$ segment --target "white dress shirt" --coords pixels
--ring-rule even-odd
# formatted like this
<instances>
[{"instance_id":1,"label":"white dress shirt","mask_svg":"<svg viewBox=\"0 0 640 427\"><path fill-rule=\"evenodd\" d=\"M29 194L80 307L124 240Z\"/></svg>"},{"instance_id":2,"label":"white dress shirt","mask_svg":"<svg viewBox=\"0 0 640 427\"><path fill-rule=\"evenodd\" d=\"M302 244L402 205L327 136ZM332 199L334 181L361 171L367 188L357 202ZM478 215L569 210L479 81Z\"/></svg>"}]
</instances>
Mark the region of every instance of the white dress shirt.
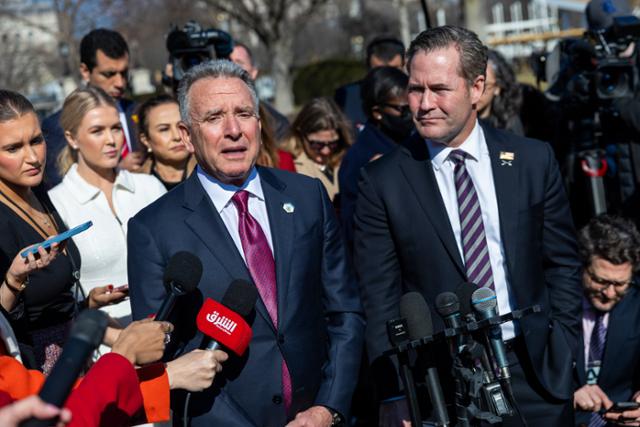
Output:
<instances>
[{"instance_id":1,"label":"white dress shirt","mask_svg":"<svg viewBox=\"0 0 640 427\"><path fill-rule=\"evenodd\" d=\"M273 255L273 246L267 210L263 191L259 177L255 166L247 179L241 187L225 184L206 173L198 166L196 170L198 179L220 215L240 254L246 263L238 228L238 212L234 204L231 199L237 191L244 190L249 193L248 204L249 213L256 219L263 231L266 237Z\"/></svg>"},{"instance_id":2,"label":"white dress shirt","mask_svg":"<svg viewBox=\"0 0 640 427\"><path fill-rule=\"evenodd\" d=\"M448 157L451 151L459 149L469 154L465 161L466 169L474 184L482 212L482 217L497 297L499 314L510 313L513 309L513 303L509 284L506 273L504 248L501 241L499 213L490 156L482 129L477 121L471 133L461 146L453 148L428 140L426 141L438 186L453 230L460 256L464 263L464 256L461 235L461 230L456 189L454 177L454 170L455 164ZM515 336L514 324L510 322L502 325L503 339L508 340Z\"/></svg>"},{"instance_id":3,"label":"white dress shirt","mask_svg":"<svg viewBox=\"0 0 640 427\"><path fill-rule=\"evenodd\" d=\"M166 190L162 183L152 175L132 173L125 170L119 170L112 191L112 199L115 215L110 208L106 197L101 190L85 181L77 172L77 166L75 163L64 177L61 183L49 191L50 198L67 227L71 228L89 220L93 221L93 226L72 238L78 248L81 257L80 280L86 296L95 287L111 284L116 287L128 283L127 272L127 250L126 237L128 220L140 210L164 194ZM129 301L125 300L118 304L102 308L110 315L125 324L130 321L131 310Z\"/></svg>"}]
</instances>

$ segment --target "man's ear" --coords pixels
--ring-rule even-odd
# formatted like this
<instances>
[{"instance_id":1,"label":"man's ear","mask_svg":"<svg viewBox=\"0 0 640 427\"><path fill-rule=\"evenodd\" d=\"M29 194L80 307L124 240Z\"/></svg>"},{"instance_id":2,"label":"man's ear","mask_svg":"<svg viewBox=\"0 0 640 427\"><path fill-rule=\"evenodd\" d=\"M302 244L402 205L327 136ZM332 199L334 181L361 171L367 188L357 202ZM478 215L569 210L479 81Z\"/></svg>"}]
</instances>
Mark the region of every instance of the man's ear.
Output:
<instances>
[{"instance_id":1,"label":"man's ear","mask_svg":"<svg viewBox=\"0 0 640 427\"><path fill-rule=\"evenodd\" d=\"M474 80L470 87L470 93L471 102L474 106L478 103L483 94L485 86L485 76L479 74Z\"/></svg>"},{"instance_id":2,"label":"man's ear","mask_svg":"<svg viewBox=\"0 0 640 427\"><path fill-rule=\"evenodd\" d=\"M81 63L79 69L81 77L84 82L88 82L90 77L91 72L85 63Z\"/></svg>"},{"instance_id":3,"label":"man's ear","mask_svg":"<svg viewBox=\"0 0 640 427\"><path fill-rule=\"evenodd\" d=\"M185 145L186 148L189 153L194 153L195 150L191 140L191 133L189 127L182 121L181 120L178 124L178 128L180 135L181 139Z\"/></svg>"}]
</instances>

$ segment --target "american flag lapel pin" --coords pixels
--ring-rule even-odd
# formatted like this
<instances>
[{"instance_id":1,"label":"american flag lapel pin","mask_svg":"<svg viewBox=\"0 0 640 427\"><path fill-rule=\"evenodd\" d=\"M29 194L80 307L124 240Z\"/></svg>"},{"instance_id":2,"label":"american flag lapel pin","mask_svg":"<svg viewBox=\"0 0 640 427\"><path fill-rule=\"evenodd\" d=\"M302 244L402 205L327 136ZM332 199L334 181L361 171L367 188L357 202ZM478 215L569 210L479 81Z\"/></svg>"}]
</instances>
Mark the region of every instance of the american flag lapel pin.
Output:
<instances>
[{"instance_id":1,"label":"american flag lapel pin","mask_svg":"<svg viewBox=\"0 0 640 427\"><path fill-rule=\"evenodd\" d=\"M501 151L499 155L500 165L503 166L512 166L512 163L515 159L515 153L511 152Z\"/></svg>"}]
</instances>

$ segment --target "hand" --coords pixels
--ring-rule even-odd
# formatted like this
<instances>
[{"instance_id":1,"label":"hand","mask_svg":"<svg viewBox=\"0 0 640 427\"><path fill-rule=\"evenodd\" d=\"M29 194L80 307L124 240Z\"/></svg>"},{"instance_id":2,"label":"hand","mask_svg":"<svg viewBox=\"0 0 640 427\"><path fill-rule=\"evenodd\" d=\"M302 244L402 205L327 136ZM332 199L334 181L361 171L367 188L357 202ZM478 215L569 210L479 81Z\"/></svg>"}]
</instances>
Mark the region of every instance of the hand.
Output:
<instances>
[{"instance_id":1,"label":"hand","mask_svg":"<svg viewBox=\"0 0 640 427\"><path fill-rule=\"evenodd\" d=\"M60 417L55 427L62 427L68 424L71 420L71 412L67 409L60 409L44 402L37 396L31 396L15 402L0 409L0 424L4 427L18 427L20 423L33 417L39 420L48 420L56 417Z\"/></svg>"},{"instance_id":2,"label":"hand","mask_svg":"<svg viewBox=\"0 0 640 427\"><path fill-rule=\"evenodd\" d=\"M411 427L409 412L406 399L402 398L402 399L380 404L379 415L379 427Z\"/></svg>"},{"instance_id":3,"label":"hand","mask_svg":"<svg viewBox=\"0 0 640 427\"><path fill-rule=\"evenodd\" d=\"M121 159L118 165L119 168L127 170L131 172L138 172L146 158L146 154L138 151L134 151L129 153L124 159Z\"/></svg>"},{"instance_id":4,"label":"hand","mask_svg":"<svg viewBox=\"0 0 640 427\"><path fill-rule=\"evenodd\" d=\"M24 283L27 279L29 273L47 266L56 258L62 248L59 243L54 243L47 249L39 246L37 255L31 253L24 259L20 254L31 246L21 249L13 260L6 274L5 279L9 281L8 285L12 286L17 283Z\"/></svg>"},{"instance_id":5,"label":"hand","mask_svg":"<svg viewBox=\"0 0 640 427\"><path fill-rule=\"evenodd\" d=\"M222 363L228 359L228 354L220 350L204 350L196 349L173 360L167 363L166 369L169 379L170 389L181 389L193 392L197 392L202 391L210 387L216 374L222 371Z\"/></svg>"},{"instance_id":6,"label":"hand","mask_svg":"<svg viewBox=\"0 0 640 427\"><path fill-rule=\"evenodd\" d=\"M95 287L90 291L87 299L88 301L88 308L100 308L109 305L117 304L126 298L128 294L128 291L115 291L114 285L105 285L107 286Z\"/></svg>"},{"instance_id":7,"label":"hand","mask_svg":"<svg viewBox=\"0 0 640 427\"><path fill-rule=\"evenodd\" d=\"M126 358L134 365L141 365L157 361L162 358L165 347L165 340L166 334L170 333L173 329L173 325L168 322L159 322L148 319L132 322L121 333L112 348L112 352L120 354Z\"/></svg>"},{"instance_id":8,"label":"hand","mask_svg":"<svg viewBox=\"0 0 640 427\"><path fill-rule=\"evenodd\" d=\"M640 426L640 408L635 410L631 410L620 413L608 413L604 414L604 418L609 421L622 425L627 426ZM640 402L640 390L635 393L631 401Z\"/></svg>"},{"instance_id":9,"label":"hand","mask_svg":"<svg viewBox=\"0 0 640 427\"><path fill-rule=\"evenodd\" d=\"M286 427L330 427L333 421L332 416L328 409L323 406L313 406L306 410L297 414L294 420L287 424Z\"/></svg>"},{"instance_id":10,"label":"hand","mask_svg":"<svg viewBox=\"0 0 640 427\"><path fill-rule=\"evenodd\" d=\"M600 388L598 385L586 385L574 392L574 408L580 410L590 412L598 412L602 409L608 409L614 404Z\"/></svg>"}]
</instances>

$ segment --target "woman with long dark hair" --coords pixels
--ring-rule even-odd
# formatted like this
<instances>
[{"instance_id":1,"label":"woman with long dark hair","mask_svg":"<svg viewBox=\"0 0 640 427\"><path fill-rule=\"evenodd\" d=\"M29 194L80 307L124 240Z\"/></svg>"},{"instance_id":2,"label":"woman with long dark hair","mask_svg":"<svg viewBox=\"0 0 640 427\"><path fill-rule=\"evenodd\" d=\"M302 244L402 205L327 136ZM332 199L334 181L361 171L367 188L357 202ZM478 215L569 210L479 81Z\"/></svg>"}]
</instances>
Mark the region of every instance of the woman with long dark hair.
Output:
<instances>
[{"instance_id":1,"label":"woman with long dark hair","mask_svg":"<svg viewBox=\"0 0 640 427\"><path fill-rule=\"evenodd\" d=\"M485 88L484 92L477 106L479 118L496 128L508 130L519 135L524 135L524 129L519 115L522 102L522 95L520 86L516 80L514 71L503 56L498 52L494 50L489 50L486 73Z\"/></svg>"},{"instance_id":2,"label":"woman with long dark hair","mask_svg":"<svg viewBox=\"0 0 640 427\"><path fill-rule=\"evenodd\" d=\"M325 187L332 201L339 192L338 173L341 161L347 149L352 143L352 138L349 122L334 101L328 98L314 98L306 104L301 109L291 127L291 138L287 143L289 151L295 155L295 164L296 172L319 179Z\"/></svg>"}]
</instances>

